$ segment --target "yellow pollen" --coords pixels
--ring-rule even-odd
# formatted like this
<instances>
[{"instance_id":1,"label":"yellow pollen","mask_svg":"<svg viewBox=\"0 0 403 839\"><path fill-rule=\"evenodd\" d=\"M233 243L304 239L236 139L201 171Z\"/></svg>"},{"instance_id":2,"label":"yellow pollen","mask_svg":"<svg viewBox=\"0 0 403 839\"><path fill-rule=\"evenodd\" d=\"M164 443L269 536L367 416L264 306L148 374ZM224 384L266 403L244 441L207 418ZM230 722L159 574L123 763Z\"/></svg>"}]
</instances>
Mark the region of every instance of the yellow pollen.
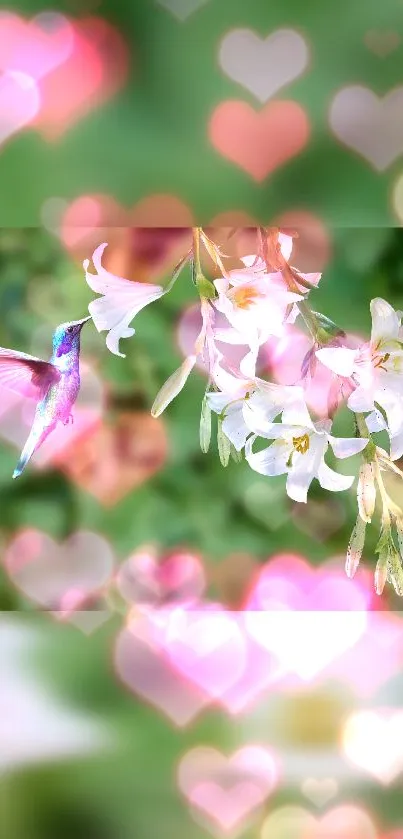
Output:
<instances>
[{"instance_id":1,"label":"yellow pollen","mask_svg":"<svg viewBox=\"0 0 403 839\"><path fill-rule=\"evenodd\" d=\"M388 352L387 351L384 355L380 356L375 355L373 358L373 362L374 368L379 368L385 370L385 369L384 365L388 362L391 356L392 355Z\"/></svg>"},{"instance_id":2,"label":"yellow pollen","mask_svg":"<svg viewBox=\"0 0 403 839\"><path fill-rule=\"evenodd\" d=\"M256 300L262 296L257 289L252 286L246 286L237 288L232 291L231 296L235 305L239 308L244 309L249 309L256 301Z\"/></svg>"},{"instance_id":3,"label":"yellow pollen","mask_svg":"<svg viewBox=\"0 0 403 839\"><path fill-rule=\"evenodd\" d=\"M294 450L304 455L309 449L310 445L309 436L308 434L301 435L303 436L293 438L293 444Z\"/></svg>"}]
</instances>

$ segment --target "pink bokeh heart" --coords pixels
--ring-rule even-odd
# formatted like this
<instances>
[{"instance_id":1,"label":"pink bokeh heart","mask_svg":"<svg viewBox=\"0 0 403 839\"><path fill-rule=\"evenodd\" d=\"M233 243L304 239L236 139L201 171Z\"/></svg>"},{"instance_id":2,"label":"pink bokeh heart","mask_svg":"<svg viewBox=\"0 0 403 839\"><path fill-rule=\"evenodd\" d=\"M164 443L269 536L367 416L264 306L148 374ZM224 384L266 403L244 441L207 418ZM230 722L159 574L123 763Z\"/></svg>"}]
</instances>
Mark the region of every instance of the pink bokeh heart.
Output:
<instances>
[{"instance_id":1,"label":"pink bokeh heart","mask_svg":"<svg viewBox=\"0 0 403 839\"><path fill-rule=\"evenodd\" d=\"M245 825L245 821L257 808L263 804L274 790L278 782L279 776L277 763L271 751L260 746L246 746L227 758L213 748L199 747L189 752L182 758L178 770L178 782L180 790L190 805L198 812L213 822L213 827L219 826L225 833L232 833Z\"/></svg>"},{"instance_id":2,"label":"pink bokeh heart","mask_svg":"<svg viewBox=\"0 0 403 839\"><path fill-rule=\"evenodd\" d=\"M309 121L304 110L298 103L291 101L278 101L270 102L258 112L245 102L233 100L222 103L214 111L209 124L209 135L212 145L222 156L236 164L258 182L262 181L271 173L301 152L308 142L310 131Z\"/></svg>"},{"instance_id":3,"label":"pink bokeh heart","mask_svg":"<svg viewBox=\"0 0 403 839\"><path fill-rule=\"evenodd\" d=\"M29 76L18 71L9 71L0 75L0 146L23 128L32 123L40 108L40 96L38 88L34 80Z\"/></svg>"},{"instance_id":4,"label":"pink bokeh heart","mask_svg":"<svg viewBox=\"0 0 403 839\"><path fill-rule=\"evenodd\" d=\"M245 604L247 632L259 643L277 657L285 670L295 674L305 682L311 682L333 660L338 658L354 645L362 636L367 626L367 610L371 595L363 588L346 579L343 569L324 568L314 569L299 555L283 554L273 558L259 573Z\"/></svg>"},{"instance_id":5,"label":"pink bokeh heart","mask_svg":"<svg viewBox=\"0 0 403 839\"><path fill-rule=\"evenodd\" d=\"M205 588L205 577L202 563L199 557L191 553L178 550L158 560L154 552L150 548L138 551L131 556L120 566L117 578L117 586L120 593L128 603L149 607L157 607L169 603L179 604L192 606L198 602Z\"/></svg>"},{"instance_id":6,"label":"pink bokeh heart","mask_svg":"<svg viewBox=\"0 0 403 839\"><path fill-rule=\"evenodd\" d=\"M72 22L74 32L73 43L69 54L64 61L43 77L40 82L41 107L34 125L48 141L57 140L62 134L90 111L102 104L110 98L123 86L128 74L129 55L126 43L119 31L111 24L99 17L87 17Z\"/></svg>"},{"instance_id":7,"label":"pink bokeh heart","mask_svg":"<svg viewBox=\"0 0 403 839\"><path fill-rule=\"evenodd\" d=\"M349 685L356 695L363 699L369 698L384 684L396 674L400 673L403 665L403 621L398 616L388 612L375 612L371 610L367 615L367 627L365 632L354 646L344 652L343 656L332 661L322 674L324 679L337 679Z\"/></svg>"},{"instance_id":8,"label":"pink bokeh heart","mask_svg":"<svg viewBox=\"0 0 403 839\"><path fill-rule=\"evenodd\" d=\"M234 616L218 603L198 604L197 611L178 608L172 613L167 629L164 644L165 650L173 668L212 699L219 699L242 677L246 666L246 646L243 634Z\"/></svg>"},{"instance_id":9,"label":"pink bokeh heart","mask_svg":"<svg viewBox=\"0 0 403 839\"><path fill-rule=\"evenodd\" d=\"M233 618L237 622L244 639L246 652L246 659L243 671L239 677L220 697L220 703L227 711L233 715L244 713L251 708L266 691L274 688L284 674L284 669L279 659L268 650L263 648L245 629L245 613L232 613Z\"/></svg>"},{"instance_id":10,"label":"pink bokeh heart","mask_svg":"<svg viewBox=\"0 0 403 839\"><path fill-rule=\"evenodd\" d=\"M143 614L135 615L129 621L128 626L121 631L117 639L114 651L114 667L119 678L133 694L160 712L178 727L186 727L209 703L209 697L174 670L165 653L164 642L168 613L164 612L154 620L152 615Z\"/></svg>"},{"instance_id":11,"label":"pink bokeh heart","mask_svg":"<svg viewBox=\"0 0 403 839\"><path fill-rule=\"evenodd\" d=\"M5 71L15 70L25 74L38 81L68 59L73 49L74 39L74 31L72 23L64 16L55 12L43 12L29 21L18 15L8 11L2 11L0 15L0 70Z\"/></svg>"},{"instance_id":12,"label":"pink bokeh heart","mask_svg":"<svg viewBox=\"0 0 403 839\"><path fill-rule=\"evenodd\" d=\"M56 543L49 535L34 529L26 529L17 534L8 546L5 553L5 567L11 580L24 595L42 608L51 612L56 619L74 623L88 633L98 627L109 615L108 611L102 609L91 611L88 607L96 598L100 597L112 578L114 566L114 555L108 542L96 533L85 531L77 531L62 544Z\"/></svg>"}]
</instances>

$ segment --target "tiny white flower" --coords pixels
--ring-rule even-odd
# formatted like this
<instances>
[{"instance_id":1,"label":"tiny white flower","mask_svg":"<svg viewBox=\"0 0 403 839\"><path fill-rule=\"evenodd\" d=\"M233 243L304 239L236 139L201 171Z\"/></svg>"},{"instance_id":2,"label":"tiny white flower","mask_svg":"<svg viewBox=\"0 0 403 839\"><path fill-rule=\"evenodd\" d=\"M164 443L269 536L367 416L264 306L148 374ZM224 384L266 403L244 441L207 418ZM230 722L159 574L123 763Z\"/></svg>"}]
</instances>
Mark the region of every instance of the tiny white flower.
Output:
<instances>
[{"instance_id":1,"label":"tiny white flower","mask_svg":"<svg viewBox=\"0 0 403 839\"><path fill-rule=\"evenodd\" d=\"M317 351L316 355L322 363L338 375L352 379L356 386L348 401L348 405L353 412L372 412L368 419L370 430L379 430L386 425L380 412L376 410L377 404L384 410L387 420L387 426L391 441L391 457L396 460L403 455L403 333L401 325L402 313L395 311L391 305L381 298L377 298L371 301L372 329L370 342L357 350L344 347L325 348Z\"/></svg>"},{"instance_id":2,"label":"tiny white flower","mask_svg":"<svg viewBox=\"0 0 403 839\"><path fill-rule=\"evenodd\" d=\"M350 488L354 480L354 476L339 475L325 463L324 457L330 443L336 457L345 458L361 452L368 443L368 439L352 438L335 438L330 433L331 421L323 421L313 424L305 403L302 399L298 399L283 411L282 422L259 428L259 436L275 441L261 452L253 453L252 446L255 438L248 441L246 448L246 458L253 469L261 474L271 476L287 474L287 494L295 501L306 502L308 490L312 481L316 477L323 488L332 491L340 491Z\"/></svg>"},{"instance_id":3,"label":"tiny white flower","mask_svg":"<svg viewBox=\"0 0 403 839\"><path fill-rule=\"evenodd\" d=\"M113 275L102 266L102 256L108 243L103 243L94 252L92 260L97 273L94 274L88 271L90 262L87 258L83 263L87 282L91 289L102 296L90 303L89 310L98 331L108 331L106 342L108 349L114 354L125 357L119 350L120 339L132 337L136 330L129 325L140 310L163 295L165 291L162 286L135 282Z\"/></svg>"},{"instance_id":4,"label":"tiny white flower","mask_svg":"<svg viewBox=\"0 0 403 839\"><path fill-rule=\"evenodd\" d=\"M241 363L239 376L232 375L217 364L214 373L214 382L220 388L220 392L209 392L206 397L212 410L222 417L222 429L237 451L241 451L244 447L247 439L252 433L259 433L258 429L267 427L283 410L286 404L294 401L297 397L302 398L303 390L299 387L278 385L267 382L255 376L251 364L251 357L249 353Z\"/></svg>"}]
</instances>

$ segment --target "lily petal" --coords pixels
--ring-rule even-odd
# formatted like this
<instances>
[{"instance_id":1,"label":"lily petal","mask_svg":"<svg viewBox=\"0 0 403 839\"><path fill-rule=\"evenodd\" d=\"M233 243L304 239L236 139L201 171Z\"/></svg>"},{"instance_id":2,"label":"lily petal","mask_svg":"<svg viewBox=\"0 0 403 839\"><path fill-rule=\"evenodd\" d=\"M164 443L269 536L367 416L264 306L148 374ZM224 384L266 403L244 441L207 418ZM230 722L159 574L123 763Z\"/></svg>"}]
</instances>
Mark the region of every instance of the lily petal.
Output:
<instances>
[{"instance_id":1,"label":"lily petal","mask_svg":"<svg viewBox=\"0 0 403 839\"><path fill-rule=\"evenodd\" d=\"M328 440L336 457L342 459L355 455L363 451L369 442L368 438L338 438L328 435Z\"/></svg>"},{"instance_id":2,"label":"lily petal","mask_svg":"<svg viewBox=\"0 0 403 839\"><path fill-rule=\"evenodd\" d=\"M342 475L327 466L327 465L323 459L319 467L317 476L321 486L327 490L336 492L346 490L350 488L354 481L354 476L348 476Z\"/></svg>"},{"instance_id":3,"label":"lily petal","mask_svg":"<svg viewBox=\"0 0 403 839\"><path fill-rule=\"evenodd\" d=\"M282 422L286 425L296 425L311 429L314 428L304 397L300 393L296 393L294 400L289 402L285 407L282 414ZM301 391L301 388L296 389Z\"/></svg>"},{"instance_id":4,"label":"lily petal","mask_svg":"<svg viewBox=\"0 0 403 839\"><path fill-rule=\"evenodd\" d=\"M122 357L126 357L119 351L119 342L121 338L133 337L135 331L129 325L138 312L150 303L156 300L164 294L164 290L161 286L143 283L132 282L124 278L113 275L102 266L102 255L108 244L104 243L95 250L92 258L97 274L95 275L88 271L89 265L89 259L83 262L87 282L91 289L104 296L90 303L89 310L94 323L99 332L107 330L109 333L106 343L111 352Z\"/></svg>"},{"instance_id":5,"label":"lily petal","mask_svg":"<svg viewBox=\"0 0 403 839\"><path fill-rule=\"evenodd\" d=\"M400 313L396 312L392 306L388 302L379 297L372 300L370 304L372 319L371 344L375 344L386 339L398 339L401 322Z\"/></svg>"},{"instance_id":6,"label":"lily petal","mask_svg":"<svg viewBox=\"0 0 403 839\"><path fill-rule=\"evenodd\" d=\"M260 474L267 476L277 476L288 472L287 463L290 453L290 447L284 440L278 440L271 445L260 452L254 454L251 450L251 446L247 447L246 452L246 459L252 469Z\"/></svg>"},{"instance_id":7,"label":"lily petal","mask_svg":"<svg viewBox=\"0 0 403 839\"><path fill-rule=\"evenodd\" d=\"M286 488L287 494L295 501L306 504L308 491L312 481L317 475L319 465L327 448L327 441L324 435L310 435L310 449L304 454L299 454L294 452L292 463L288 474Z\"/></svg>"},{"instance_id":8,"label":"lily petal","mask_svg":"<svg viewBox=\"0 0 403 839\"><path fill-rule=\"evenodd\" d=\"M375 409L366 418L366 423L369 433L376 433L386 429L387 425L384 418L379 410Z\"/></svg>"},{"instance_id":9,"label":"lily petal","mask_svg":"<svg viewBox=\"0 0 403 839\"><path fill-rule=\"evenodd\" d=\"M375 407L374 402L374 395L371 389L363 387L357 387L355 391L349 396L347 404L350 409L355 412L366 412L373 411Z\"/></svg>"},{"instance_id":10,"label":"lily petal","mask_svg":"<svg viewBox=\"0 0 403 839\"><path fill-rule=\"evenodd\" d=\"M357 349L350 349L346 347L335 347L331 348L326 348L316 351L316 356L322 364L338 375L348 378L351 376L354 371L355 364L358 353Z\"/></svg>"}]
</instances>

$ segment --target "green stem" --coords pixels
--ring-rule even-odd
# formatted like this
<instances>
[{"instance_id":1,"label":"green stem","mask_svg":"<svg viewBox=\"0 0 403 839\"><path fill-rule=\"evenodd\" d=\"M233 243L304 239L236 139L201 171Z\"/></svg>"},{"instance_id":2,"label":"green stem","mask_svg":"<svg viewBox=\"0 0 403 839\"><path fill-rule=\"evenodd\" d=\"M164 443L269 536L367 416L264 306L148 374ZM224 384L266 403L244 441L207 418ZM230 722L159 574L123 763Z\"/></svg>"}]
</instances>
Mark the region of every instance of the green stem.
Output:
<instances>
[{"instance_id":1,"label":"green stem","mask_svg":"<svg viewBox=\"0 0 403 839\"><path fill-rule=\"evenodd\" d=\"M316 318L312 312L308 304L305 300L303 300L297 303L298 308L301 315L315 343L317 339L318 329L318 322Z\"/></svg>"},{"instance_id":2,"label":"green stem","mask_svg":"<svg viewBox=\"0 0 403 839\"><path fill-rule=\"evenodd\" d=\"M355 417L357 428L361 437L370 439L371 436L366 424L365 417L363 413L355 413Z\"/></svg>"},{"instance_id":3,"label":"green stem","mask_svg":"<svg viewBox=\"0 0 403 839\"><path fill-rule=\"evenodd\" d=\"M196 276L202 273L201 269L200 252L200 228L196 227L197 228L192 228L193 242L193 257L195 264L196 272Z\"/></svg>"},{"instance_id":4,"label":"green stem","mask_svg":"<svg viewBox=\"0 0 403 839\"><path fill-rule=\"evenodd\" d=\"M364 439L368 439L369 441L365 449L363 450L362 455L363 459L368 463L376 462L376 446L372 439L366 423L365 417L363 413L357 412L355 416L356 427L360 437Z\"/></svg>"}]
</instances>

